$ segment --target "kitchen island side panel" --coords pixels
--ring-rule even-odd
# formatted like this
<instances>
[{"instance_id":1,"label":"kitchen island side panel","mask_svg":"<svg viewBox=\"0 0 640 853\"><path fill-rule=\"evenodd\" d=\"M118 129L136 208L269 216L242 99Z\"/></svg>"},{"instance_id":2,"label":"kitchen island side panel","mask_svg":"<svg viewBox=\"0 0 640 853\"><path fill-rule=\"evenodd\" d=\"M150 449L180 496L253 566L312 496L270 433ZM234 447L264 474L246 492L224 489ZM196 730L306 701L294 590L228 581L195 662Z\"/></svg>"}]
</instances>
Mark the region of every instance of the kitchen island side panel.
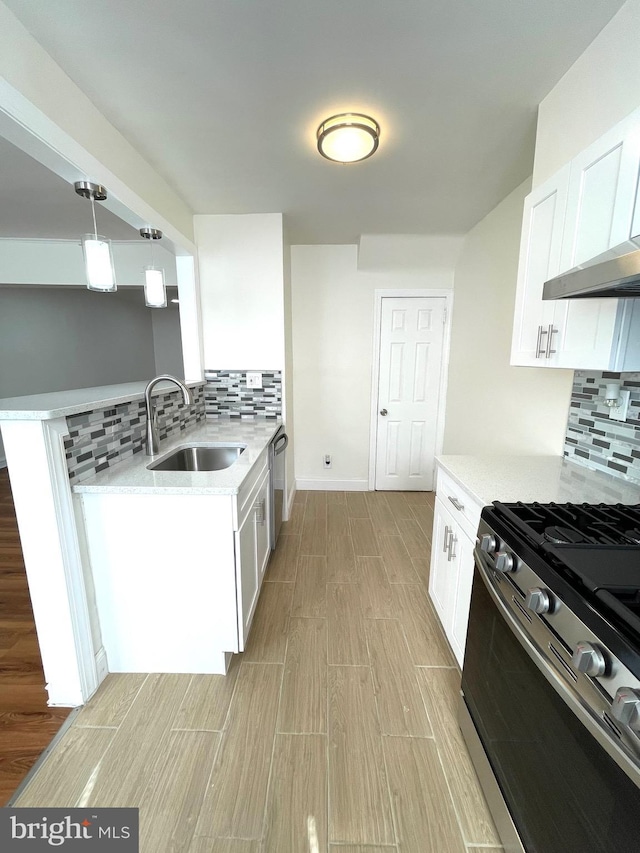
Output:
<instances>
[{"instance_id":1,"label":"kitchen island side panel","mask_svg":"<svg viewBox=\"0 0 640 853\"><path fill-rule=\"evenodd\" d=\"M150 672L225 673L225 653L237 649L237 620L231 497L190 495L126 495L105 493L83 495L85 525L104 645L110 672Z\"/></svg>"}]
</instances>

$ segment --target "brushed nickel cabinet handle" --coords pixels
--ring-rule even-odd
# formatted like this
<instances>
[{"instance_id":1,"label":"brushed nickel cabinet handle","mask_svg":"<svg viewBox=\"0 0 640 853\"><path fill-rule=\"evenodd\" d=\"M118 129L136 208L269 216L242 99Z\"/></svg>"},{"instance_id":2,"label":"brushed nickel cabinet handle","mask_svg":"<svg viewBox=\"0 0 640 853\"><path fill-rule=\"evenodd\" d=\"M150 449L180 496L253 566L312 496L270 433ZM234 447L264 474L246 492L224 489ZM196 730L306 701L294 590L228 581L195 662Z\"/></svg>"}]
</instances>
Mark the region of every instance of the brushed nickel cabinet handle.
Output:
<instances>
[{"instance_id":1,"label":"brushed nickel cabinet handle","mask_svg":"<svg viewBox=\"0 0 640 853\"><path fill-rule=\"evenodd\" d=\"M548 348L542 345L542 335L548 335L548 330L541 325L538 328L538 332L537 336L535 358L539 358L545 355L547 349Z\"/></svg>"},{"instance_id":2,"label":"brushed nickel cabinet handle","mask_svg":"<svg viewBox=\"0 0 640 853\"><path fill-rule=\"evenodd\" d=\"M450 533L450 529L448 525L445 525L444 534L443 548L443 552L447 552L448 548L448 540Z\"/></svg>"},{"instance_id":3,"label":"brushed nickel cabinet handle","mask_svg":"<svg viewBox=\"0 0 640 853\"><path fill-rule=\"evenodd\" d=\"M547 338L547 342L545 354L545 358L550 358L552 354L556 353L556 349L551 349L552 343L552 338L553 334L557 333L558 329L551 324L548 327Z\"/></svg>"}]
</instances>

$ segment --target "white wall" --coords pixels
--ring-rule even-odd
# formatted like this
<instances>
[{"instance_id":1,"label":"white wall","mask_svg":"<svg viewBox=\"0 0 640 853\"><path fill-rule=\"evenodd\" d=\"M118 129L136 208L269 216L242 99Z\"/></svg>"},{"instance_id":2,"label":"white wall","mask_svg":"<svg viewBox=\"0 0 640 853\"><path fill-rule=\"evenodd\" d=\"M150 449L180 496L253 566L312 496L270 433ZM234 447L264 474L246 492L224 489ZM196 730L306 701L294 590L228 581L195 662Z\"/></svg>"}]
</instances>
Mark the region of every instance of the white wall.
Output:
<instances>
[{"instance_id":1,"label":"white wall","mask_svg":"<svg viewBox=\"0 0 640 853\"><path fill-rule=\"evenodd\" d=\"M424 268L420 271L358 271L358 247L353 244L291 247L294 381L294 405L296 424L295 462L297 484L303 488L313 484L330 488L368 488L370 412L374 309L374 290L384 288L413 288L450 289L453 284L453 262L446 269L438 259L433 269ZM322 458L328 452L334 461L331 469L323 469Z\"/></svg>"},{"instance_id":2,"label":"white wall","mask_svg":"<svg viewBox=\"0 0 640 853\"><path fill-rule=\"evenodd\" d=\"M196 215L194 221L198 256L204 347L204 366L208 369L285 369L283 257L283 229L282 214L250 214L246 215Z\"/></svg>"},{"instance_id":3,"label":"white wall","mask_svg":"<svg viewBox=\"0 0 640 853\"><path fill-rule=\"evenodd\" d=\"M2 78L95 157L190 240L193 232L192 215L187 205L168 184L96 108L91 101L61 69L4 4L0 2L0 82ZM88 176L95 179L101 176Z\"/></svg>"},{"instance_id":4,"label":"white wall","mask_svg":"<svg viewBox=\"0 0 640 853\"><path fill-rule=\"evenodd\" d=\"M640 0L629 0L603 30L540 104L539 110L533 180L533 186L539 185L567 162L640 105Z\"/></svg>"},{"instance_id":5,"label":"white wall","mask_svg":"<svg viewBox=\"0 0 640 853\"><path fill-rule=\"evenodd\" d=\"M530 188L528 180L506 198L486 217L467 234L456 270L444 446L444 454L561 454L570 399L573 371L552 369L511 367L509 363L520 236L524 199Z\"/></svg>"},{"instance_id":6,"label":"white wall","mask_svg":"<svg viewBox=\"0 0 640 853\"><path fill-rule=\"evenodd\" d=\"M433 271L439 268L448 272L454 267L460 253L461 243L461 235L396 234L390 235L372 234L363 234L360 238L358 249L358 270L363 271L398 273L402 271L419 273L427 269Z\"/></svg>"},{"instance_id":7,"label":"white wall","mask_svg":"<svg viewBox=\"0 0 640 853\"><path fill-rule=\"evenodd\" d=\"M295 446L293 366L293 339L291 257L291 248L286 227L286 222L283 222L283 260L284 310L284 330L285 364L283 390L283 415L289 440L286 459L286 479L287 501L292 494L295 486Z\"/></svg>"}]
</instances>

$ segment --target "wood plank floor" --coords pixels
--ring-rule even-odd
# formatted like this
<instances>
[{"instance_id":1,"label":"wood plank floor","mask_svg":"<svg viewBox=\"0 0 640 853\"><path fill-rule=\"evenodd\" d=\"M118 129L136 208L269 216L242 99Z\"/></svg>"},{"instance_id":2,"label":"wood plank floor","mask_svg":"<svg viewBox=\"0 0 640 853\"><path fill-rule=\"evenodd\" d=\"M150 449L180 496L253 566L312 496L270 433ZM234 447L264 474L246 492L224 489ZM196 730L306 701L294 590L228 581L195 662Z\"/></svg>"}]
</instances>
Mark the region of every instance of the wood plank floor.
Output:
<instances>
[{"instance_id":1,"label":"wood plank floor","mask_svg":"<svg viewBox=\"0 0 640 853\"><path fill-rule=\"evenodd\" d=\"M247 650L224 676L152 675L111 675L65 733L18 800L20 806L139 806L142 853L467 853L501 849L455 719L460 674L426 594L434 496L429 493L377 493L303 492L296 495L294 510L269 565Z\"/></svg>"},{"instance_id":2,"label":"wood plank floor","mask_svg":"<svg viewBox=\"0 0 640 853\"><path fill-rule=\"evenodd\" d=\"M52 709L47 706L47 695L16 520L7 469L0 469L0 805L6 802L70 713L70 709Z\"/></svg>"}]
</instances>

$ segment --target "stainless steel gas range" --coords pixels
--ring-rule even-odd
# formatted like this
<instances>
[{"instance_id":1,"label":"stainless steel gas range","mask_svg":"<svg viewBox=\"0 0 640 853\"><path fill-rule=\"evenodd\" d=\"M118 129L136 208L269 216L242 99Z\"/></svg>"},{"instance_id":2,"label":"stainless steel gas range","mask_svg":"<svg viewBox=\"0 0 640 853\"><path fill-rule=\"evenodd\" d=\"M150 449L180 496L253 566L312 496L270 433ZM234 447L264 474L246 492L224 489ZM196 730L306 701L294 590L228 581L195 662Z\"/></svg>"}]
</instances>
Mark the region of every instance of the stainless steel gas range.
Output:
<instances>
[{"instance_id":1,"label":"stainless steel gas range","mask_svg":"<svg viewBox=\"0 0 640 853\"><path fill-rule=\"evenodd\" d=\"M617 853L640 850L640 505L495 504L482 510L475 553L476 564L463 672L460 723L505 849L530 853Z\"/></svg>"}]
</instances>

